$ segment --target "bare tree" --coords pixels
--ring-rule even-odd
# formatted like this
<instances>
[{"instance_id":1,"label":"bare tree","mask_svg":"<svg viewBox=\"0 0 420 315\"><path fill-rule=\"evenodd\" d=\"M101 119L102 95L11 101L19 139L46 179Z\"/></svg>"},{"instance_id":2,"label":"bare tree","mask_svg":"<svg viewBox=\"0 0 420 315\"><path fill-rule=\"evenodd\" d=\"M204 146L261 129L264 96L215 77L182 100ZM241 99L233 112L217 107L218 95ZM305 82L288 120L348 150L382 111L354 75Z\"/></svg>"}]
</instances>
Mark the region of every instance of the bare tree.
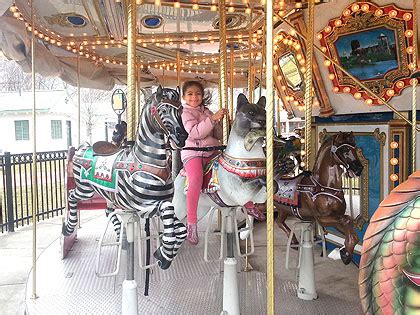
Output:
<instances>
[{"instance_id":1,"label":"bare tree","mask_svg":"<svg viewBox=\"0 0 420 315\"><path fill-rule=\"evenodd\" d=\"M81 101L81 119L86 126L86 132L90 143L92 143L92 134L93 130L99 122L102 115L99 113L98 104L110 99L111 97L111 92L107 91L91 89L81 89L80 97ZM75 96L75 93L72 94Z\"/></svg>"},{"instance_id":2,"label":"bare tree","mask_svg":"<svg viewBox=\"0 0 420 315\"><path fill-rule=\"evenodd\" d=\"M14 61L0 60L0 91L28 91L32 89L32 81L31 74L27 74L23 72L20 66ZM50 90L61 89L64 87L63 82L60 78L56 77L43 77L36 73L35 84L36 84L35 89L38 90Z\"/></svg>"}]
</instances>

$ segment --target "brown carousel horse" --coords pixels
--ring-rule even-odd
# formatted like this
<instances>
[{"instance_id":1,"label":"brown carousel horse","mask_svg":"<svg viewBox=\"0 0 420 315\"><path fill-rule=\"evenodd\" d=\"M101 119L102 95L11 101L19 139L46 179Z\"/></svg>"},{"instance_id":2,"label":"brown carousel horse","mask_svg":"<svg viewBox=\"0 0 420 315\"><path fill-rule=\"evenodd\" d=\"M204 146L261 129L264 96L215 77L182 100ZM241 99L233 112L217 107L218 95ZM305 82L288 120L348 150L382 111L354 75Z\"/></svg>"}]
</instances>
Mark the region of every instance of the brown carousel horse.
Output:
<instances>
[{"instance_id":1,"label":"brown carousel horse","mask_svg":"<svg viewBox=\"0 0 420 315\"><path fill-rule=\"evenodd\" d=\"M357 156L355 140L352 132L348 133L341 132L324 140L317 154L312 172L304 172L293 178L285 178L278 174L274 177L279 189L274 196L274 205L279 213L277 220L278 225L289 237L291 230L284 222L290 214L302 220L316 220L322 227L333 227L345 235L345 247L339 251L343 262L347 264L351 261L354 248L359 239L353 228L353 219L345 214L346 204L342 187L342 174L346 171L349 177L360 176L364 167Z\"/></svg>"}]
</instances>

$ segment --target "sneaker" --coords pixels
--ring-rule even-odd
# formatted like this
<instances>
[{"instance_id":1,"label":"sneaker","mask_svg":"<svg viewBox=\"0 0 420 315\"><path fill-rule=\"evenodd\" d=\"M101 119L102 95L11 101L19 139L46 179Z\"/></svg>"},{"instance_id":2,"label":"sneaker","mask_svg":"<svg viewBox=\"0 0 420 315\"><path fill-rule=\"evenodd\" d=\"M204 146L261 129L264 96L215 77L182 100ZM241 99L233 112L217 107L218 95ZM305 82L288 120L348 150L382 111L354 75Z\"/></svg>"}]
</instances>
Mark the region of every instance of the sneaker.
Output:
<instances>
[{"instance_id":1,"label":"sneaker","mask_svg":"<svg viewBox=\"0 0 420 315\"><path fill-rule=\"evenodd\" d=\"M248 214L259 221L264 221L266 218L264 214L253 202L249 201L244 206L247 211Z\"/></svg>"},{"instance_id":2,"label":"sneaker","mask_svg":"<svg viewBox=\"0 0 420 315\"><path fill-rule=\"evenodd\" d=\"M188 224L187 227L187 240L193 245L197 245L199 241L197 228L197 224Z\"/></svg>"}]
</instances>

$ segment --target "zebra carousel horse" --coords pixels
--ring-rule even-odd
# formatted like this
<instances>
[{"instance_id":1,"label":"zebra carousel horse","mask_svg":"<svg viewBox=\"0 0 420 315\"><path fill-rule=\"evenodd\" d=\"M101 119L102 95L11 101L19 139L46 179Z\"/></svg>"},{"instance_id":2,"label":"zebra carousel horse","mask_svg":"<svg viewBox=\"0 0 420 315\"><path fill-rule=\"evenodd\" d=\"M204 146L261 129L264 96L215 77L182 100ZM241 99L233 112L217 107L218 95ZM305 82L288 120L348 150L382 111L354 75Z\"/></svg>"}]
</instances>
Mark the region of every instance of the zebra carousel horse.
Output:
<instances>
[{"instance_id":1,"label":"zebra carousel horse","mask_svg":"<svg viewBox=\"0 0 420 315\"><path fill-rule=\"evenodd\" d=\"M88 144L81 145L74 155L73 170L76 185L75 189L71 190L68 198L69 206L68 219L62 230L64 236L71 235L75 230L77 222L77 201L91 198L95 192L113 205L126 211L136 211L140 217L145 218L159 216L163 223L162 244L153 254L162 269L168 269L186 237L186 228L177 218L171 201L174 193L174 188L167 151L167 142L169 141L172 147L180 148L184 146L187 135L181 120L181 105L178 92L171 89L163 89L159 86L158 90L147 101L141 114L135 143L131 149L122 149L111 155L105 156L98 156Z\"/></svg>"},{"instance_id":2,"label":"zebra carousel horse","mask_svg":"<svg viewBox=\"0 0 420 315\"><path fill-rule=\"evenodd\" d=\"M235 120L234 120L225 151L214 160L213 171L217 168L218 190L201 193L198 205L197 216L199 220L205 216L212 207L229 209L244 205L249 201L256 203L261 203L265 202L266 196L265 181L266 169L266 158L262 146L265 133L266 118L265 103L265 97L261 97L257 104L250 104L244 94L239 94L237 101L237 107ZM184 192L186 178L181 172L175 180L175 192L173 202L177 217L181 220L186 219L186 196Z\"/></svg>"}]
</instances>

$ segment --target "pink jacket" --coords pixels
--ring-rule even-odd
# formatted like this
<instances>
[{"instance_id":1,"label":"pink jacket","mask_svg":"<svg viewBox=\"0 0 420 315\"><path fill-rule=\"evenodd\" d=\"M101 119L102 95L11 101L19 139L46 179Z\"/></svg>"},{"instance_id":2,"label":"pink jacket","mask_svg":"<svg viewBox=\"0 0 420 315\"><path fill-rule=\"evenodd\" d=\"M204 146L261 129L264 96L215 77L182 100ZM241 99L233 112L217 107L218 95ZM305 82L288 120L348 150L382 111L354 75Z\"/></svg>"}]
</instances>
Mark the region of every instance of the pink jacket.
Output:
<instances>
[{"instance_id":1,"label":"pink jacket","mask_svg":"<svg viewBox=\"0 0 420 315\"><path fill-rule=\"evenodd\" d=\"M203 106L195 108L185 104L183 105L182 120L185 128L189 135L186 141L185 147L204 147L217 146L221 144L218 139L222 139L222 126L218 123L213 123L210 118L213 114L210 110ZM203 151L181 150L181 158L183 163L187 162L190 159L196 157L208 157L214 155L215 151Z\"/></svg>"}]
</instances>

